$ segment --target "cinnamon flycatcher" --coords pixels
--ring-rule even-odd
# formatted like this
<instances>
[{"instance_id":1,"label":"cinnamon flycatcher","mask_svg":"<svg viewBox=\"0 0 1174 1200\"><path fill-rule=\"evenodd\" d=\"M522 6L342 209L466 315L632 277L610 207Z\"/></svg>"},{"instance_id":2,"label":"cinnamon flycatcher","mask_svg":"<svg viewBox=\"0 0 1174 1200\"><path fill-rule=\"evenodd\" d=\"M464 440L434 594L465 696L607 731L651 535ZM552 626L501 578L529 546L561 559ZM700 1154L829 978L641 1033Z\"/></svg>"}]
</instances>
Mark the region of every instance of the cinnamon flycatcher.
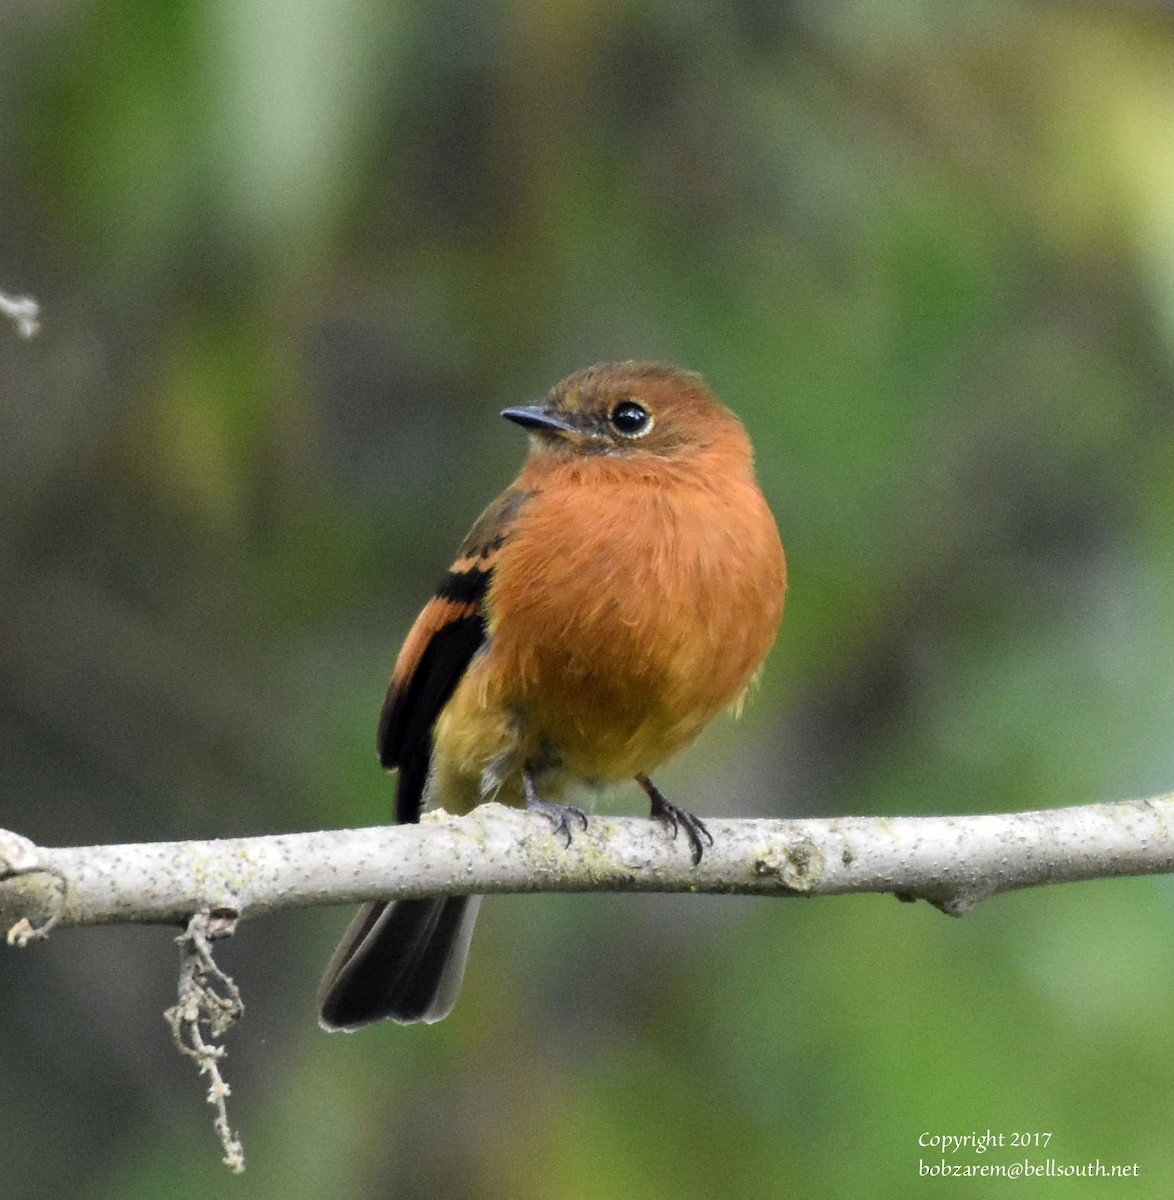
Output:
<instances>
[{"instance_id":1,"label":"cinnamon flycatcher","mask_svg":"<svg viewBox=\"0 0 1174 1200\"><path fill-rule=\"evenodd\" d=\"M377 732L381 765L398 771L395 820L415 823L426 805L461 814L490 799L541 810L567 843L585 814L561 803L570 787L636 779L651 800L651 815L686 835L696 864L712 839L702 821L665 800L648 774L687 745L720 710L738 706L775 637L783 609L785 562L778 531L754 476L751 444L739 420L715 398L698 375L662 365L628 362L587 367L556 385L541 404L508 408L501 414L529 431L530 454L517 480L483 512L410 631L395 664ZM442 897L367 904L350 925L326 970L319 994L321 1022L326 1029L353 1030L380 1019L433 1022L448 1014L456 1001L480 897Z\"/></svg>"}]
</instances>

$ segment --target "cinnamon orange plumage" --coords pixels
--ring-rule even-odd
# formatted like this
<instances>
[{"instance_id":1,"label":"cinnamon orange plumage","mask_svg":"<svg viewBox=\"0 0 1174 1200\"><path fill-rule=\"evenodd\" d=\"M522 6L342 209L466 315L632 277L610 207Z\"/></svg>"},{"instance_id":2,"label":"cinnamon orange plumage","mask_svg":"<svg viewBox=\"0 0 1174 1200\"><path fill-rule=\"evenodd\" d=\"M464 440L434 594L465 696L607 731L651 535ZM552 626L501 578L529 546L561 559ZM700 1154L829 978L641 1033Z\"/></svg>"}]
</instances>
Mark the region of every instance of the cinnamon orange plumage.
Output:
<instances>
[{"instance_id":1,"label":"cinnamon orange plumage","mask_svg":"<svg viewBox=\"0 0 1174 1200\"><path fill-rule=\"evenodd\" d=\"M647 775L693 740L714 714L739 702L775 637L783 606L785 562L775 522L755 480L751 444L738 419L715 399L699 376L667 366L627 362L589 367L558 383L541 405L505 409L503 415L530 430L530 455L517 480L482 514L403 645L394 668L377 735L381 762L398 771L396 821L415 821L425 805L463 813L486 799L541 808L568 840L580 810L560 807L572 787L637 779L651 798L653 815L686 832L696 863L709 836L702 822L667 803ZM351 1030L386 1016L403 1022L439 1020L455 1003L479 897L369 904L351 924L327 970L319 995L324 1026Z\"/></svg>"}]
</instances>

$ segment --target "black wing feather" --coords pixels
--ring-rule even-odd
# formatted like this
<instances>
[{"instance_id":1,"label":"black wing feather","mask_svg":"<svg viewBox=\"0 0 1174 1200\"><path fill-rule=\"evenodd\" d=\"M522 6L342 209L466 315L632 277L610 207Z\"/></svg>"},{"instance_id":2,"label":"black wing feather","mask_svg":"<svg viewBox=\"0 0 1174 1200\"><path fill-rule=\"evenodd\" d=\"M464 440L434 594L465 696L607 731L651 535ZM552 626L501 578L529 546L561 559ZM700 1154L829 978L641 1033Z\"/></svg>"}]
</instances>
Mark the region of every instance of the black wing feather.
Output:
<instances>
[{"instance_id":1,"label":"black wing feather","mask_svg":"<svg viewBox=\"0 0 1174 1200\"><path fill-rule=\"evenodd\" d=\"M399 767L394 819L400 823L416 822L420 817L432 750L432 728L437 717L451 696L471 660L486 640L486 624L482 613L478 612L449 622L433 634L406 686L389 691L379 722L378 745L381 763L387 768Z\"/></svg>"},{"instance_id":2,"label":"black wing feather","mask_svg":"<svg viewBox=\"0 0 1174 1200\"><path fill-rule=\"evenodd\" d=\"M486 599L497 556L509 537L515 517L531 493L511 487L483 512L459 550L457 561L441 581L432 600L422 612L409 636L393 679L380 716L377 739L380 761L385 768L399 770L395 810L396 821L402 823L419 820L430 764L434 723L475 655L487 641Z\"/></svg>"}]
</instances>

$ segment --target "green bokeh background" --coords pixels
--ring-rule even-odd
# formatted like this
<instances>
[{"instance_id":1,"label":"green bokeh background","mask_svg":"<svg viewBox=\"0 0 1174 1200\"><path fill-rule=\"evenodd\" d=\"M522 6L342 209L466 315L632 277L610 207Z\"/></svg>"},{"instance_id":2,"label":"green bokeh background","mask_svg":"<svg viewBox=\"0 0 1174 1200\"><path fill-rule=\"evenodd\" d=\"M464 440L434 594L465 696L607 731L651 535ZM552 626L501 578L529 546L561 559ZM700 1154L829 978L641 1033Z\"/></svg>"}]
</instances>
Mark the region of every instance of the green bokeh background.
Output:
<instances>
[{"instance_id":1,"label":"green bokeh background","mask_svg":"<svg viewBox=\"0 0 1174 1200\"><path fill-rule=\"evenodd\" d=\"M0 9L0 289L38 295L45 331L27 344L0 328L0 824L49 843L173 839L375 823L387 817L393 784L374 765L373 724L395 648L475 513L516 471L524 446L496 414L598 358L655 357L699 369L750 428L793 572L785 629L746 718L717 725L661 779L678 803L710 815L961 813L1107 800L1162 792L1174 780L1174 17L1163 3L590 2L395 3L384 0L9 0ZM510 1197L1005 1196L1008 1180L920 1180L922 1133L1051 1131L1044 1159L1138 1163L1138 1179L1021 1181L1025 1195L1167 1197L1174 1182L1174 893L1167 878L1063 887L994 900L960 922L880 896L791 903L690 897L517 897L486 904L461 1005L442 1025L329 1038L316 1027L312 992L346 912L298 912L247 924L223 953L249 1004L226 1064L250 1170L238 1181L221 1168L200 1081L170 1047L160 1013L173 1000L175 949L162 929L65 932L30 951L0 950L0 1178L4 1197Z\"/></svg>"}]
</instances>

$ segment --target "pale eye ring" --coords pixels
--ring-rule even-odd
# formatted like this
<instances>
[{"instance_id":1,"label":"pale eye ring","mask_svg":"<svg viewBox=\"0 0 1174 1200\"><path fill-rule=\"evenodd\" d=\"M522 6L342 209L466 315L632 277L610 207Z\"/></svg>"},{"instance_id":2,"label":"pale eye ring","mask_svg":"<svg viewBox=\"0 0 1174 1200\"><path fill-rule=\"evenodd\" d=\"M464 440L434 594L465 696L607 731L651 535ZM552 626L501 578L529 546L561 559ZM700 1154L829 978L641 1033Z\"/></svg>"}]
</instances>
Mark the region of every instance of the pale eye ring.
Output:
<instances>
[{"instance_id":1,"label":"pale eye ring","mask_svg":"<svg viewBox=\"0 0 1174 1200\"><path fill-rule=\"evenodd\" d=\"M645 406L630 398L617 402L610 411L608 419L613 428L624 438L638 438L644 436L651 430L653 423L652 415Z\"/></svg>"}]
</instances>

